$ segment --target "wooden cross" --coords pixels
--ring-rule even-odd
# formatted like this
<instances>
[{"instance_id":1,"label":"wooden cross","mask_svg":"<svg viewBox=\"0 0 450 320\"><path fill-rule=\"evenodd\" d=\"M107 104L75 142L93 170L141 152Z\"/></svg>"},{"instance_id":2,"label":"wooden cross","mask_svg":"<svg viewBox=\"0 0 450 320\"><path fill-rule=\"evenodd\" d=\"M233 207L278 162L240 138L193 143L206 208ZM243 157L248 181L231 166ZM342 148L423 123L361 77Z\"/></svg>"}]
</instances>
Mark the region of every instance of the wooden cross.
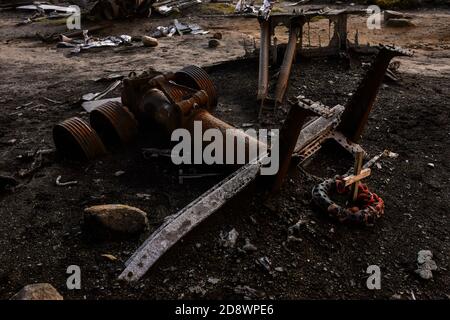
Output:
<instances>
[{"instance_id":1,"label":"wooden cross","mask_svg":"<svg viewBox=\"0 0 450 320\"><path fill-rule=\"evenodd\" d=\"M356 201L358 193L358 187L360 183L360 179L361 180L371 175L371 170L370 168L366 168L362 169L362 164L364 152L360 151L356 153L355 158L354 174L346 177L342 180L344 180L345 187L352 185L352 193L351 191L353 201Z\"/></svg>"}]
</instances>

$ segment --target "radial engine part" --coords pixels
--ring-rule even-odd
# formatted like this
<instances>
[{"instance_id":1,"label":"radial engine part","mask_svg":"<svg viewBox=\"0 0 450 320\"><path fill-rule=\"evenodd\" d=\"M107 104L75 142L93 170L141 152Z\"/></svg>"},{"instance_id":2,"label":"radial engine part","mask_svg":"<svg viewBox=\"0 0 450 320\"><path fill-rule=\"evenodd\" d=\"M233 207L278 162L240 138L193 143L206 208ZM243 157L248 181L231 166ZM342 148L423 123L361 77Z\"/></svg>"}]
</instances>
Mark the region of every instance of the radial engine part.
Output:
<instances>
[{"instance_id":1,"label":"radial engine part","mask_svg":"<svg viewBox=\"0 0 450 320\"><path fill-rule=\"evenodd\" d=\"M56 148L59 153L65 157L73 159L91 159L106 154L106 149L96 132L83 120L77 117L73 117L63 121L56 125L53 129L53 137Z\"/></svg>"},{"instance_id":2,"label":"radial engine part","mask_svg":"<svg viewBox=\"0 0 450 320\"><path fill-rule=\"evenodd\" d=\"M129 143L137 136L138 128L138 124L131 112L119 102L110 101L95 109L90 114L90 121L91 125L98 134L107 147L119 144L125 144Z\"/></svg>"}]
</instances>

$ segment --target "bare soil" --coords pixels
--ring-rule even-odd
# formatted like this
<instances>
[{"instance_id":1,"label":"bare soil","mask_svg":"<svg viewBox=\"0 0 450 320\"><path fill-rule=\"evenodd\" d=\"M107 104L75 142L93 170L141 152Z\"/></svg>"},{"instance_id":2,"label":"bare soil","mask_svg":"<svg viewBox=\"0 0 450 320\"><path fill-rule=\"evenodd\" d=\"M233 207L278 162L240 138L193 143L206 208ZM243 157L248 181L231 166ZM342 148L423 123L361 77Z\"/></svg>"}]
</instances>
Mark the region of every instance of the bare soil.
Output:
<instances>
[{"instance_id":1,"label":"bare soil","mask_svg":"<svg viewBox=\"0 0 450 320\"><path fill-rule=\"evenodd\" d=\"M310 190L319 180L345 172L353 162L346 153L332 145L327 146L304 168L293 167L280 193L269 198L262 191L261 181L257 181L202 224L173 248L135 285L126 285L116 280L129 256L167 216L179 210L226 175L178 184L178 169L167 159L143 159L141 147L152 146L148 139L143 138L135 144L95 161L84 163L64 161L52 155L43 157L42 166L27 176L20 177L21 170L30 168L36 151L53 148L51 129L57 122L75 115L88 118L78 102L82 94L100 90L106 85L93 80L112 73L127 74L134 70L174 71L188 64L207 65L240 57L245 53L243 45L258 39L258 23L252 19L207 17L202 10L186 10L178 20L198 23L206 29L223 34L222 45L214 50L207 47L210 35L163 38L157 48L105 49L69 56L68 51L42 42L35 37L36 32L59 32L65 27L38 23L16 28L15 23L27 15L19 12L0 12L0 104L0 173L15 176L21 183L14 191L0 193L0 299L7 299L26 284L49 281L67 299L176 299L207 298L346 299L390 299L394 294L406 299L448 299L450 279L449 170L450 148L449 141L450 11L441 8L408 12L414 17L415 28L367 30L364 16L352 19L348 30L359 30L360 43L393 43L415 50L415 57L399 59L401 82L382 86L361 145L373 156L388 148L400 156L395 159L383 159L366 183L386 201L386 215L372 228L353 227L339 224L327 217L311 204ZM256 97L257 64L238 62L216 68L210 72L219 92L220 102L215 114L239 128L244 123L254 123L254 127L279 127L286 109L258 124ZM290 80L289 96L301 94L329 105L344 104L364 73L366 67L351 69L340 59L298 60ZM148 212L151 229L135 239L113 242L94 242L80 227L84 207L105 203L122 203L136 206ZM173 18L151 18L116 22L111 29L102 31L100 35L146 35L156 26L169 24ZM418 250L430 249L439 268L428 282L414 274ZM234 228L239 232L237 247L242 247L246 238L259 249L251 254L220 246L219 233ZM74 263L82 269L82 289L70 291L66 287L66 268ZM367 265L380 265L382 276L382 290L367 290ZM311 45L327 38L328 23L320 22L311 25ZM305 222L297 242L287 242L287 229L301 219ZM272 263L273 272L268 272L255 263L256 258L267 256ZM60 175L64 181L77 179L78 185L67 187L56 186L55 178ZM119 260L111 261L101 256L106 253L114 255ZM113 175L118 169L126 172L119 177ZM284 31L279 30L279 39L284 40ZM139 193L150 194L148 198L138 197ZM110 96L120 95L119 89Z\"/></svg>"}]
</instances>

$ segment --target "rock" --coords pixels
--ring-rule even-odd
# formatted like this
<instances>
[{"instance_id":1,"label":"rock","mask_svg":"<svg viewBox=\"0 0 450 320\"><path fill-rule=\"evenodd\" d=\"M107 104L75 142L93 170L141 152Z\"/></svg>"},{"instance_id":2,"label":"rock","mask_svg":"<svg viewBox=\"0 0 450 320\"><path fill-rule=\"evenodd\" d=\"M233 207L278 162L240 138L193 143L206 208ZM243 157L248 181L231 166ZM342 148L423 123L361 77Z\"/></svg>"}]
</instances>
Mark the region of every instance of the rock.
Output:
<instances>
[{"instance_id":1,"label":"rock","mask_svg":"<svg viewBox=\"0 0 450 320\"><path fill-rule=\"evenodd\" d=\"M433 276L432 271L433 271L437 270L437 266L436 261L432 260L433 256L432 252L429 250L420 250L418 253L417 264L418 268L416 269L416 273L423 279L428 280L432 278Z\"/></svg>"},{"instance_id":2,"label":"rock","mask_svg":"<svg viewBox=\"0 0 450 320\"><path fill-rule=\"evenodd\" d=\"M402 298L403 297L399 294L395 294L391 296L390 299L391 300L401 300Z\"/></svg>"},{"instance_id":3,"label":"rock","mask_svg":"<svg viewBox=\"0 0 450 320\"><path fill-rule=\"evenodd\" d=\"M226 248L234 248L236 244L237 238L238 240L239 233L233 227L233 229L228 232L229 233L223 232L222 231L220 236L222 245L222 246Z\"/></svg>"},{"instance_id":4,"label":"rock","mask_svg":"<svg viewBox=\"0 0 450 320\"><path fill-rule=\"evenodd\" d=\"M431 168L434 168L436 166L432 163L427 163L427 166Z\"/></svg>"},{"instance_id":5,"label":"rock","mask_svg":"<svg viewBox=\"0 0 450 320\"><path fill-rule=\"evenodd\" d=\"M212 40L209 40L208 44L209 48L216 48L220 46L221 44L219 40L215 39L210 39Z\"/></svg>"},{"instance_id":6,"label":"rock","mask_svg":"<svg viewBox=\"0 0 450 320\"><path fill-rule=\"evenodd\" d=\"M386 26L389 27L396 28L411 27L415 27L415 24L412 22L410 20L401 18L402 19L390 19L385 22Z\"/></svg>"},{"instance_id":7,"label":"rock","mask_svg":"<svg viewBox=\"0 0 450 320\"><path fill-rule=\"evenodd\" d=\"M429 250L420 250L418 253L417 263L422 264L429 260L431 260L433 256L432 252Z\"/></svg>"},{"instance_id":8,"label":"rock","mask_svg":"<svg viewBox=\"0 0 450 320\"><path fill-rule=\"evenodd\" d=\"M137 234L145 230L148 225L147 213L135 207L119 204L107 204L89 207L84 210L84 226L87 231L90 231L93 236L97 238L108 238L120 236L129 236Z\"/></svg>"},{"instance_id":9,"label":"rock","mask_svg":"<svg viewBox=\"0 0 450 320\"><path fill-rule=\"evenodd\" d=\"M126 173L124 172L126 171L118 170L120 171L116 171L114 174L114 176L118 177Z\"/></svg>"},{"instance_id":10,"label":"rock","mask_svg":"<svg viewBox=\"0 0 450 320\"><path fill-rule=\"evenodd\" d=\"M63 300L63 298L60 294L51 284L47 283L39 283L35 284L28 285L23 288L10 299L12 300Z\"/></svg>"},{"instance_id":11,"label":"rock","mask_svg":"<svg viewBox=\"0 0 450 320\"><path fill-rule=\"evenodd\" d=\"M257 247L250 243L250 241L247 237L245 240L246 244L241 248L246 252L252 252L257 251Z\"/></svg>"},{"instance_id":12,"label":"rock","mask_svg":"<svg viewBox=\"0 0 450 320\"><path fill-rule=\"evenodd\" d=\"M144 45L144 46L149 47L154 47L158 46L158 40L155 38L147 36L142 36L142 38L141 39Z\"/></svg>"},{"instance_id":13,"label":"rock","mask_svg":"<svg viewBox=\"0 0 450 320\"><path fill-rule=\"evenodd\" d=\"M219 32L215 33L214 32L213 38L219 40L223 39L222 38L222 34Z\"/></svg>"}]
</instances>

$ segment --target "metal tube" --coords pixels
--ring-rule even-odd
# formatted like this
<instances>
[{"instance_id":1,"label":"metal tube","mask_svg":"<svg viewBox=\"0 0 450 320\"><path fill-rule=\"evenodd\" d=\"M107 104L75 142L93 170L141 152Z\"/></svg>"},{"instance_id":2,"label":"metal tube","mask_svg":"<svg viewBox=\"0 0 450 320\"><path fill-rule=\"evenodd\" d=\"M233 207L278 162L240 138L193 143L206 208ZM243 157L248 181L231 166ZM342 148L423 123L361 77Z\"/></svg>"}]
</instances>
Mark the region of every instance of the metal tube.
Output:
<instances>
[{"instance_id":1,"label":"metal tube","mask_svg":"<svg viewBox=\"0 0 450 320\"><path fill-rule=\"evenodd\" d=\"M337 130L342 132L350 141L357 143L360 139L362 133L367 123L368 118L387 69L392 58L396 56L411 56L412 53L397 47L389 46L381 46L379 51L370 69L366 74L360 85L347 104L341 117L341 121L337 129Z\"/></svg>"},{"instance_id":2,"label":"metal tube","mask_svg":"<svg viewBox=\"0 0 450 320\"><path fill-rule=\"evenodd\" d=\"M260 41L259 64L258 88L257 97L257 101L262 101L266 98L268 90L268 76L269 60L270 38L270 22L265 20L260 22L261 37Z\"/></svg>"},{"instance_id":3,"label":"metal tube","mask_svg":"<svg viewBox=\"0 0 450 320\"><path fill-rule=\"evenodd\" d=\"M291 70L292 64L295 56L297 44L299 28L298 24L291 24L288 44L285 53L282 65L280 71L276 88L275 95L275 104L282 104L283 100L287 87Z\"/></svg>"}]
</instances>

